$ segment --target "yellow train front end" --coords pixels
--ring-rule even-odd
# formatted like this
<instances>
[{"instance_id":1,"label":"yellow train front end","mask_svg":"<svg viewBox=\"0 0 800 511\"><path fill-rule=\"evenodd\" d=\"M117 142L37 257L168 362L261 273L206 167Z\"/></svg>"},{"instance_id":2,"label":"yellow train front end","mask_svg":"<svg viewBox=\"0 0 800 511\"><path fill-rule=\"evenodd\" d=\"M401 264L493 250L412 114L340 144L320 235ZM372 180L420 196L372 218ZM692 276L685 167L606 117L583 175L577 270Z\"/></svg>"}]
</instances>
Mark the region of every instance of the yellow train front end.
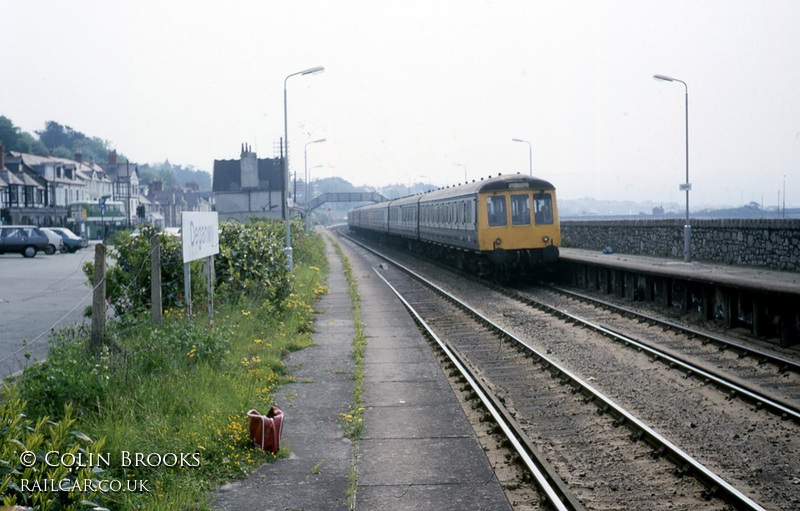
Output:
<instances>
[{"instance_id":1,"label":"yellow train front end","mask_svg":"<svg viewBox=\"0 0 800 511\"><path fill-rule=\"evenodd\" d=\"M478 196L478 234L479 250L487 255L492 264L505 268L510 273L523 273L544 264L555 262L558 257L561 238L555 190L548 182L534 178L522 178L506 181L502 187L487 187L481 190Z\"/></svg>"}]
</instances>

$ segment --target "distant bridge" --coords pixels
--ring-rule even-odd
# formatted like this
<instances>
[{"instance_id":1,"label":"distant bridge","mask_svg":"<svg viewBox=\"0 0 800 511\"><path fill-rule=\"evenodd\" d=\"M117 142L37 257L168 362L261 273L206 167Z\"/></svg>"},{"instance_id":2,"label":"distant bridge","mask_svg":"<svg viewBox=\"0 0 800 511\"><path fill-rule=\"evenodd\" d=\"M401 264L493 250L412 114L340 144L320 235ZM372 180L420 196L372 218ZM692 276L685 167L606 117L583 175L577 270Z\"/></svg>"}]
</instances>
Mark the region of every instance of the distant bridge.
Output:
<instances>
[{"instance_id":1,"label":"distant bridge","mask_svg":"<svg viewBox=\"0 0 800 511\"><path fill-rule=\"evenodd\" d=\"M311 211L322 205L329 202L375 202L375 203L387 201L388 199L378 192L367 192L363 193L359 192L344 192L340 193L324 193L311 200L308 206Z\"/></svg>"}]
</instances>

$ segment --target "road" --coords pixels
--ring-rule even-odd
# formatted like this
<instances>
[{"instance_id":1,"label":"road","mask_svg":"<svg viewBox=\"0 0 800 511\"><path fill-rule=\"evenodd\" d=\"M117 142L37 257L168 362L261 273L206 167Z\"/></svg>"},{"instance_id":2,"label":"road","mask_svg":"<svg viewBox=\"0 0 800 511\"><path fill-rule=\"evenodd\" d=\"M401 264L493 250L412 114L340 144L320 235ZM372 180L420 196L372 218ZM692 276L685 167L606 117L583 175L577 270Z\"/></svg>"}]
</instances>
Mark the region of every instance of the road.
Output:
<instances>
[{"instance_id":1,"label":"road","mask_svg":"<svg viewBox=\"0 0 800 511\"><path fill-rule=\"evenodd\" d=\"M29 259L17 254L0 254L0 378L4 378L22 369L28 363L47 356L50 333L55 329L89 320L83 317L83 310L92 303L91 289L81 268L82 262L94 260L94 243L89 246L73 254L56 254L49 256L39 252L36 257ZM26 352L31 354L29 362L25 357Z\"/></svg>"}]
</instances>

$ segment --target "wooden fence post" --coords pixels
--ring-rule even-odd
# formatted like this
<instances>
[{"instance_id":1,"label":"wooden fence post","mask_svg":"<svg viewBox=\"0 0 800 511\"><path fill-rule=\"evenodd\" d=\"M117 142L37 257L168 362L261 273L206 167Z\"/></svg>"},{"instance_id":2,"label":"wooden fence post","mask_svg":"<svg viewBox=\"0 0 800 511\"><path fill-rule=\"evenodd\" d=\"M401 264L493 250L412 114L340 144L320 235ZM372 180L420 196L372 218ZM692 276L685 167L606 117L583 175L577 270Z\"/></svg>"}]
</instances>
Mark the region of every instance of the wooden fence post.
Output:
<instances>
[{"instance_id":1,"label":"wooden fence post","mask_svg":"<svg viewBox=\"0 0 800 511\"><path fill-rule=\"evenodd\" d=\"M105 322L106 278L106 248L104 244L100 243L95 247L95 259L94 263L92 312L90 342L90 347L92 351L99 351L104 342Z\"/></svg>"},{"instance_id":2,"label":"wooden fence post","mask_svg":"<svg viewBox=\"0 0 800 511\"><path fill-rule=\"evenodd\" d=\"M190 262L186 262L184 265L184 288L186 307L186 313L189 318L192 314L192 307L191 284L191 271Z\"/></svg>"},{"instance_id":3,"label":"wooden fence post","mask_svg":"<svg viewBox=\"0 0 800 511\"><path fill-rule=\"evenodd\" d=\"M162 311L163 309L161 288L160 235L155 235L151 241L152 254L151 255L151 312L152 324L159 327L162 323Z\"/></svg>"},{"instance_id":4,"label":"wooden fence post","mask_svg":"<svg viewBox=\"0 0 800 511\"><path fill-rule=\"evenodd\" d=\"M206 265L207 267L207 285L208 315L209 323L213 322L214 312L213 313L214 303L214 283L215 279L214 256L208 256Z\"/></svg>"}]
</instances>

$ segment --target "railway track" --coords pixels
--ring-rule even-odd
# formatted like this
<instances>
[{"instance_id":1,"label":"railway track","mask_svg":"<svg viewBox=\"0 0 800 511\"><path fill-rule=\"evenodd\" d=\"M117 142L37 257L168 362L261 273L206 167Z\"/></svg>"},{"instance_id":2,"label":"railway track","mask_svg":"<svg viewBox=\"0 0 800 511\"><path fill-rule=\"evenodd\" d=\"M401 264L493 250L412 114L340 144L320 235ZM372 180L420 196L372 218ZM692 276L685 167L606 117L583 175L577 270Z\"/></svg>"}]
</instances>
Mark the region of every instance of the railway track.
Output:
<instances>
[{"instance_id":1,"label":"railway track","mask_svg":"<svg viewBox=\"0 0 800 511\"><path fill-rule=\"evenodd\" d=\"M535 441L544 445L544 457L549 459L579 502L593 509L667 509L729 509L763 509L756 503L638 418L544 352L537 349L440 287L418 275L414 277L421 285L396 276L390 279L396 292L436 342L452 352L460 365L471 371L467 380L484 381L483 389L475 393L494 395L489 406L511 416L523 430L520 443ZM578 509L562 502L553 506L558 509ZM557 476L545 476L544 480L556 480ZM671 464L654 460L662 458L669 460ZM395 270L383 270L382 277ZM720 497L726 504L712 497Z\"/></svg>"},{"instance_id":2,"label":"railway track","mask_svg":"<svg viewBox=\"0 0 800 511\"><path fill-rule=\"evenodd\" d=\"M800 374L800 361L777 354L773 352L694 328L638 311L609 301L554 285L550 285L549 288L574 300L584 302L629 318L659 327L664 331L671 331L689 338L698 340L704 345L709 344L736 354L739 359L747 357L752 359L759 364L769 364L775 367L780 373L789 372Z\"/></svg>"},{"instance_id":3,"label":"railway track","mask_svg":"<svg viewBox=\"0 0 800 511\"><path fill-rule=\"evenodd\" d=\"M766 409L785 419L791 419L800 424L800 366L795 362L775 355L749 348L737 343L653 317L640 314L625 308L560 288L552 287L558 292L586 305L576 312L574 303L569 312L541 298L541 294L522 293L507 289L500 289L506 295L551 314L593 330L607 337L639 351L643 351L674 369L679 369L686 375L714 385L729 396L744 399L759 409ZM605 324L613 321L613 316L631 318L648 325L633 334L624 333ZM723 365L720 354L727 349L732 354ZM790 398L783 397L770 390L779 387ZM672 330L676 335L670 340L663 335L666 330ZM597 308L614 311L611 316L599 312ZM750 364L743 364L742 359L747 356L751 357ZM649 343L643 336L653 340Z\"/></svg>"}]
</instances>

